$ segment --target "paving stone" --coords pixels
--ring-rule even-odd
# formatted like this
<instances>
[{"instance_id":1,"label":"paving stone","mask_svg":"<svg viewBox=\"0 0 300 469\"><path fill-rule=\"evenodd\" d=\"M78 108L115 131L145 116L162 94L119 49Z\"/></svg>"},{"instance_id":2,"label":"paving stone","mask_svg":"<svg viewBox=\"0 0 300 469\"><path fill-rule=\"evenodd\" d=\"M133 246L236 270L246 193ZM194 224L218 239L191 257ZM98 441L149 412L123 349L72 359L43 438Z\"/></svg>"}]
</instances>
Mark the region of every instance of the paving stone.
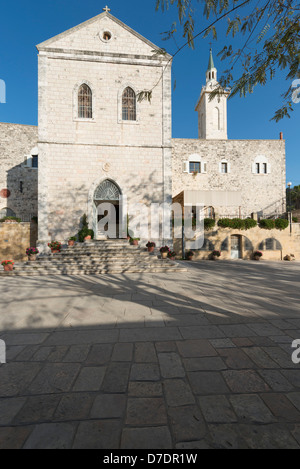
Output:
<instances>
[{"instance_id":1,"label":"paving stone","mask_svg":"<svg viewBox=\"0 0 300 469\"><path fill-rule=\"evenodd\" d=\"M24 443L32 431L35 426L19 426L17 427L0 427L0 449L21 449Z\"/></svg>"},{"instance_id":2,"label":"paving stone","mask_svg":"<svg viewBox=\"0 0 300 469\"><path fill-rule=\"evenodd\" d=\"M121 329L120 332L120 337L119 342L138 342L161 341L165 341L169 340L172 341L177 340L181 340L182 337L177 327L159 328L143 328Z\"/></svg>"},{"instance_id":3,"label":"paving stone","mask_svg":"<svg viewBox=\"0 0 300 469\"><path fill-rule=\"evenodd\" d=\"M254 364L249 358L242 350L238 349L230 349L226 348L228 349L218 349L218 352L228 368L233 369L239 369L254 368L255 366Z\"/></svg>"},{"instance_id":4,"label":"paving stone","mask_svg":"<svg viewBox=\"0 0 300 469\"><path fill-rule=\"evenodd\" d=\"M140 363L148 363L146 362L155 363L157 362L157 357L155 348L153 343L149 342L144 342L146 343L136 343L134 349L134 358L135 362Z\"/></svg>"},{"instance_id":5,"label":"paving stone","mask_svg":"<svg viewBox=\"0 0 300 469\"><path fill-rule=\"evenodd\" d=\"M165 319L165 322L166 326L200 326L204 325L206 326L210 325L210 324L207 318L205 318L203 314L195 313L197 314L181 314Z\"/></svg>"},{"instance_id":6,"label":"paving stone","mask_svg":"<svg viewBox=\"0 0 300 469\"><path fill-rule=\"evenodd\" d=\"M22 407L26 401L26 397L20 397L18 398L1 398L0 401L0 425L2 426L11 424L15 416L19 411Z\"/></svg>"},{"instance_id":7,"label":"paving stone","mask_svg":"<svg viewBox=\"0 0 300 469\"><path fill-rule=\"evenodd\" d=\"M171 341L167 341L165 342L156 342L155 345L157 352L175 352L177 351L176 347L176 343Z\"/></svg>"},{"instance_id":8,"label":"paving stone","mask_svg":"<svg viewBox=\"0 0 300 469\"><path fill-rule=\"evenodd\" d=\"M190 387L185 381L177 379L171 379L169 380L164 380L163 385L164 390L168 406L177 407L196 403Z\"/></svg>"},{"instance_id":9,"label":"paving stone","mask_svg":"<svg viewBox=\"0 0 300 469\"><path fill-rule=\"evenodd\" d=\"M78 377L73 387L73 391L96 391L100 390L104 377L106 371L106 367L85 367L82 368Z\"/></svg>"},{"instance_id":10,"label":"paving stone","mask_svg":"<svg viewBox=\"0 0 300 469\"><path fill-rule=\"evenodd\" d=\"M276 370L258 370L259 373L263 379L270 387L273 391L281 392L293 390L293 387L288 380L284 377L280 371Z\"/></svg>"},{"instance_id":11,"label":"paving stone","mask_svg":"<svg viewBox=\"0 0 300 469\"><path fill-rule=\"evenodd\" d=\"M126 404L127 399L126 395L120 394L102 394L97 396L92 407L90 414L91 418L100 419L104 419L121 418L125 414Z\"/></svg>"},{"instance_id":12,"label":"paving stone","mask_svg":"<svg viewBox=\"0 0 300 469\"><path fill-rule=\"evenodd\" d=\"M78 373L80 368L78 364L74 364L64 363L62 364L50 363L45 365L33 381L27 388L28 392L32 394L42 394L64 392L68 392L70 389Z\"/></svg>"},{"instance_id":13,"label":"paving stone","mask_svg":"<svg viewBox=\"0 0 300 469\"><path fill-rule=\"evenodd\" d=\"M284 394L276 393L270 393L262 395L262 398L271 411L278 419L289 422L300 422L300 413L291 402Z\"/></svg>"},{"instance_id":14,"label":"paving stone","mask_svg":"<svg viewBox=\"0 0 300 469\"><path fill-rule=\"evenodd\" d=\"M175 447L177 449L182 449L180 450L189 449L193 450L198 449L213 449L213 447L207 442L204 439L199 441L185 442L181 442L176 444Z\"/></svg>"},{"instance_id":15,"label":"paving stone","mask_svg":"<svg viewBox=\"0 0 300 469\"><path fill-rule=\"evenodd\" d=\"M169 430L167 426L161 426L163 427L131 428L125 428L122 433L121 448L133 450L134 449L172 449L172 443L171 436Z\"/></svg>"},{"instance_id":16,"label":"paving stone","mask_svg":"<svg viewBox=\"0 0 300 469\"><path fill-rule=\"evenodd\" d=\"M228 368L220 357L206 357L204 358L184 358L182 361L186 371L214 371L225 370Z\"/></svg>"},{"instance_id":17,"label":"paving stone","mask_svg":"<svg viewBox=\"0 0 300 469\"><path fill-rule=\"evenodd\" d=\"M219 327L220 329L226 337L233 338L243 338L252 337L256 335L256 333L247 326L245 325L220 325Z\"/></svg>"},{"instance_id":18,"label":"paving stone","mask_svg":"<svg viewBox=\"0 0 300 469\"><path fill-rule=\"evenodd\" d=\"M269 387L259 376L255 371L251 370L228 370L222 372L227 384L233 393L247 393L264 392L269 391Z\"/></svg>"},{"instance_id":19,"label":"paving stone","mask_svg":"<svg viewBox=\"0 0 300 469\"><path fill-rule=\"evenodd\" d=\"M85 393L71 393L69 394L64 394L60 401L54 414L53 420L56 421L65 420L63 421L72 420L83 420L88 418L91 407L95 398L93 394Z\"/></svg>"},{"instance_id":20,"label":"paving stone","mask_svg":"<svg viewBox=\"0 0 300 469\"><path fill-rule=\"evenodd\" d=\"M291 428L291 433L292 435L299 445L300 448L300 425L293 425L295 426Z\"/></svg>"},{"instance_id":21,"label":"paving stone","mask_svg":"<svg viewBox=\"0 0 300 469\"><path fill-rule=\"evenodd\" d=\"M266 368L270 369L279 367L279 365L275 362L266 354L262 348L258 347L251 347L247 348L243 348L243 350L259 368Z\"/></svg>"},{"instance_id":22,"label":"paving stone","mask_svg":"<svg viewBox=\"0 0 300 469\"><path fill-rule=\"evenodd\" d=\"M225 396L222 395L218 396L202 396L198 398L199 405L202 413L206 422L213 423L225 423L236 422L237 419L228 400Z\"/></svg>"},{"instance_id":23,"label":"paving stone","mask_svg":"<svg viewBox=\"0 0 300 469\"><path fill-rule=\"evenodd\" d=\"M18 355L27 347L24 345L21 345L17 346L8 346L6 349L6 358L7 362L12 362L15 358L18 362Z\"/></svg>"},{"instance_id":24,"label":"paving stone","mask_svg":"<svg viewBox=\"0 0 300 469\"><path fill-rule=\"evenodd\" d=\"M0 393L0 397L11 396L17 396L22 394L38 373L41 368L40 364L36 363L30 363L14 362L1 365Z\"/></svg>"},{"instance_id":25,"label":"paving stone","mask_svg":"<svg viewBox=\"0 0 300 469\"><path fill-rule=\"evenodd\" d=\"M204 420L197 406L193 406L175 407L169 407L168 412L169 420L171 425L173 436L176 443L187 441L200 440L205 436L206 432L206 428Z\"/></svg>"},{"instance_id":26,"label":"paving stone","mask_svg":"<svg viewBox=\"0 0 300 469\"><path fill-rule=\"evenodd\" d=\"M236 414L241 420L245 422L264 423L270 423L276 420L268 408L259 396L254 394L243 394L239 395L230 395L229 399Z\"/></svg>"},{"instance_id":27,"label":"paving stone","mask_svg":"<svg viewBox=\"0 0 300 469\"><path fill-rule=\"evenodd\" d=\"M184 339L202 339L200 338L207 339L221 338L225 337L225 335L217 326L211 325L209 326L193 326L179 327L179 329Z\"/></svg>"},{"instance_id":28,"label":"paving stone","mask_svg":"<svg viewBox=\"0 0 300 469\"><path fill-rule=\"evenodd\" d=\"M131 368L130 381L158 381L160 380L160 376L159 369L158 365L154 364L144 363L146 364L138 363L134 363Z\"/></svg>"},{"instance_id":29,"label":"paving stone","mask_svg":"<svg viewBox=\"0 0 300 469\"><path fill-rule=\"evenodd\" d=\"M102 391L107 393L111 392L112 393L123 393L127 391L130 369L130 363L111 363L107 368L107 369L102 386Z\"/></svg>"},{"instance_id":30,"label":"paving stone","mask_svg":"<svg viewBox=\"0 0 300 469\"><path fill-rule=\"evenodd\" d=\"M215 349L224 348L235 348L236 346L232 341L232 340L226 338L224 339L212 339L209 341L211 344Z\"/></svg>"},{"instance_id":31,"label":"paving stone","mask_svg":"<svg viewBox=\"0 0 300 469\"><path fill-rule=\"evenodd\" d=\"M51 352L53 351L55 347L54 346L52 347L39 347L36 352L32 355L31 360L34 361L46 361Z\"/></svg>"},{"instance_id":32,"label":"paving stone","mask_svg":"<svg viewBox=\"0 0 300 469\"><path fill-rule=\"evenodd\" d=\"M112 343L118 341L118 331L114 329L98 329L94 330L83 330L61 331L56 331L49 336L47 340L44 341L44 345L68 345L91 344L99 344Z\"/></svg>"},{"instance_id":33,"label":"paving stone","mask_svg":"<svg viewBox=\"0 0 300 469\"><path fill-rule=\"evenodd\" d=\"M122 362L130 362L132 361L133 351L133 344L128 343L126 344L117 343L114 346L113 352L111 360L113 361Z\"/></svg>"},{"instance_id":34,"label":"paving stone","mask_svg":"<svg viewBox=\"0 0 300 469\"><path fill-rule=\"evenodd\" d=\"M206 395L213 394L222 394L228 392L228 388L220 372L208 371L200 371L198 372L189 372L188 375L192 390L196 394L202 394Z\"/></svg>"},{"instance_id":35,"label":"paving stone","mask_svg":"<svg viewBox=\"0 0 300 469\"><path fill-rule=\"evenodd\" d=\"M180 357L177 353L171 352L166 352L164 353L158 353L158 357L161 373L164 378L170 378L185 377L185 371L182 364Z\"/></svg>"},{"instance_id":36,"label":"paving stone","mask_svg":"<svg viewBox=\"0 0 300 469\"><path fill-rule=\"evenodd\" d=\"M23 447L25 449L70 449L72 443L73 437L75 433L76 425L72 423L43 423L45 424L36 425Z\"/></svg>"},{"instance_id":37,"label":"paving stone","mask_svg":"<svg viewBox=\"0 0 300 469\"><path fill-rule=\"evenodd\" d=\"M69 348L69 349L67 353L63 358L63 362L67 362L80 363L84 362L87 358L89 352L90 346L88 345L74 345Z\"/></svg>"},{"instance_id":38,"label":"paving stone","mask_svg":"<svg viewBox=\"0 0 300 469\"><path fill-rule=\"evenodd\" d=\"M161 383L155 382L130 382L129 384L128 391L128 395L131 397L158 397L162 396L163 392L162 391L162 387Z\"/></svg>"},{"instance_id":39,"label":"paving stone","mask_svg":"<svg viewBox=\"0 0 300 469\"><path fill-rule=\"evenodd\" d=\"M246 337L244 338L233 338L231 339L234 344L238 347L249 347L253 346L253 341Z\"/></svg>"},{"instance_id":40,"label":"paving stone","mask_svg":"<svg viewBox=\"0 0 300 469\"><path fill-rule=\"evenodd\" d=\"M5 334L2 338L5 342L7 346L18 345L31 345L36 344L38 345L44 343L47 338L49 335L48 333L30 332L28 333L9 333Z\"/></svg>"},{"instance_id":41,"label":"paving stone","mask_svg":"<svg viewBox=\"0 0 300 469\"><path fill-rule=\"evenodd\" d=\"M248 326L251 329L259 336L266 336L268 337L273 336L280 335L281 332L280 329L269 323L249 323Z\"/></svg>"},{"instance_id":42,"label":"paving stone","mask_svg":"<svg viewBox=\"0 0 300 469\"><path fill-rule=\"evenodd\" d=\"M240 433L239 426L236 422L232 424L208 424L209 437L209 441L214 449L247 449L248 445L245 440Z\"/></svg>"},{"instance_id":43,"label":"paving stone","mask_svg":"<svg viewBox=\"0 0 300 469\"><path fill-rule=\"evenodd\" d=\"M90 420L88 421L80 422L78 428L73 445L73 449L118 449L121 433L121 425L119 420Z\"/></svg>"},{"instance_id":44,"label":"paving stone","mask_svg":"<svg viewBox=\"0 0 300 469\"><path fill-rule=\"evenodd\" d=\"M35 353L40 349L40 345L28 345L30 346L25 346L18 356L18 361L26 362L27 361L31 360Z\"/></svg>"},{"instance_id":45,"label":"paving stone","mask_svg":"<svg viewBox=\"0 0 300 469\"><path fill-rule=\"evenodd\" d=\"M252 344L258 346L262 347L265 347L274 346L274 342L268 337L264 336L254 336L256 337L251 337L251 341L254 343Z\"/></svg>"},{"instance_id":46,"label":"paving stone","mask_svg":"<svg viewBox=\"0 0 300 469\"><path fill-rule=\"evenodd\" d=\"M279 336L270 336L270 339L277 344L287 344L290 348L292 341L291 336L287 335L281 335Z\"/></svg>"},{"instance_id":47,"label":"paving stone","mask_svg":"<svg viewBox=\"0 0 300 469\"><path fill-rule=\"evenodd\" d=\"M181 342L177 342L178 351L182 357L204 357L217 356L217 353L213 346L210 343L210 341L202 339L203 340L186 340Z\"/></svg>"},{"instance_id":48,"label":"paving stone","mask_svg":"<svg viewBox=\"0 0 300 469\"><path fill-rule=\"evenodd\" d=\"M69 347L67 346L57 346L49 355L47 359L48 362L59 362L63 361L63 359L67 352Z\"/></svg>"},{"instance_id":49,"label":"paving stone","mask_svg":"<svg viewBox=\"0 0 300 469\"><path fill-rule=\"evenodd\" d=\"M294 392L286 394L286 396L295 407L300 411L300 392Z\"/></svg>"},{"instance_id":50,"label":"paving stone","mask_svg":"<svg viewBox=\"0 0 300 469\"><path fill-rule=\"evenodd\" d=\"M22 424L39 423L37 422L43 423L46 421L50 421L53 416L56 409L61 398L61 394L49 394L45 395L32 396L28 397L21 410L19 411L14 420L14 423L18 424Z\"/></svg>"},{"instance_id":51,"label":"paving stone","mask_svg":"<svg viewBox=\"0 0 300 469\"><path fill-rule=\"evenodd\" d=\"M264 350L280 367L285 368L297 368L298 365L295 365L292 361L291 355L293 350L291 348L291 353L289 354L284 351L279 347L264 347Z\"/></svg>"},{"instance_id":52,"label":"paving stone","mask_svg":"<svg viewBox=\"0 0 300 469\"><path fill-rule=\"evenodd\" d=\"M132 398L128 398L126 418L126 425L138 425L142 426L149 425L162 425L167 424L167 416L163 398Z\"/></svg>"},{"instance_id":53,"label":"paving stone","mask_svg":"<svg viewBox=\"0 0 300 469\"><path fill-rule=\"evenodd\" d=\"M111 344L98 344L92 346L88 355L86 359L86 363L88 364L92 364L103 365L107 363L108 363L111 358L113 347Z\"/></svg>"},{"instance_id":54,"label":"paving stone","mask_svg":"<svg viewBox=\"0 0 300 469\"><path fill-rule=\"evenodd\" d=\"M297 388L300 388L300 374L299 370L281 370L281 372L290 383Z\"/></svg>"},{"instance_id":55,"label":"paving stone","mask_svg":"<svg viewBox=\"0 0 300 469\"><path fill-rule=\"evenodd\" d=\"M266 425L240 425L239 428L240 433L250 449L299 449L299 446L287 428L281 426L277 424L270 424Z\"/></svg>"}]
</instances>

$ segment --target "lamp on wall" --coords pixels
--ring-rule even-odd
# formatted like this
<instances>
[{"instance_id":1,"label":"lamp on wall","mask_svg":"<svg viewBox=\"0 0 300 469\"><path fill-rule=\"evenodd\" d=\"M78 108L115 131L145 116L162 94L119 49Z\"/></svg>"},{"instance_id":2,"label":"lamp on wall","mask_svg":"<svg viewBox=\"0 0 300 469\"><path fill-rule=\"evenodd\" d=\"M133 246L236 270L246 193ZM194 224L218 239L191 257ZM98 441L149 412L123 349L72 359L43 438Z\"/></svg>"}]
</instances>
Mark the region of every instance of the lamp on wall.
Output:
<instances>
[{"instance_id":1,"label":"lamp on wall","mask_svg":"<svg viewBox=\"0 0 300 469\"><path fill-rule=\"evenodd\" d=\"M291 190L292 182L288 182L287 184L288 188L288 196L289 204L288 211L289 215L290 229L290 233L292 233L292 214L291 197Z\"/></svg>"}]
</instances>

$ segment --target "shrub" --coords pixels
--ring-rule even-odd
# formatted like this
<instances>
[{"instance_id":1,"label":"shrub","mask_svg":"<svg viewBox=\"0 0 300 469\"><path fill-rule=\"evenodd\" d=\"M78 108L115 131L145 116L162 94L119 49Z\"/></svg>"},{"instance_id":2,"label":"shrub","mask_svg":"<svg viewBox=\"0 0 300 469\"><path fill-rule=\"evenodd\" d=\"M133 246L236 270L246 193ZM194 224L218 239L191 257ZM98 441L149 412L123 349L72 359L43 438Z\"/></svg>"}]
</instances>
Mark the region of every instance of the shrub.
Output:
<instances>
[{"instance_id":1,"label":"shrub","mask_svg":"<svg viewBox=\"0 0 300 469\"><path fill-rule=\"evenodd\" d=\"M254 257L262 257L263 255L264 254L260 251L255 251L253 254Z\"/></svg>"},{"instance_id":2,"label":"shrub","mask_svg":"<svg viewBox=\"0 0 300 469\"><path fill-rule=\"evenodd\" d=\"M204 221L204 229L206 230L210 230L214 228L216 223L214 219L210 218L205 218Z\"/></svg>"},{"instance_id":3,"label":"shrub","mask_svg":"<svg viewBox=\"0 0 300 469\"><path fill-rule=\"evenodd\" d=\"M78 233L78 239L80 243L84 242L84 238L87 236L91 236L92 239L94 239L94 231L88 228L88 226L87 217L85 213L82 218L82 227Z\"/></svg>"},{"instance_id":4,"label":"shrub","mask_svg":"<svg viewBox=\"0 0 300 469\"><path fill-rule=\"evenodd\" d=\"M257 226L257 222L254 220L250 218L245 219L235 218L232 219L226 218L218 220L218 226L222 228L229 228L234 229L247 230L256 226Z\"/></svg>"},{"instance_id":5,"label":"shrub","mask_svg":"<svg viewBox=\"0 0 300 469\"><path fill-rule=\"evenodd\" d=\"M190 252L189 250L186 254L186 259L190 258L188 257L193 257L194 256L194 252L190 250Z\"/></svg>"},{"instance_id":6,"label":"shrub","mask_svg":"<svg viewBox=\"0 0 300 469\"><path fill-rule=\"evenodd\" d=\"M215 250L212 252L212 256L220 257L221 256L221 252L219 250Z\"/></svg>"},{"instance_id":7,"label":"shrub","mask_svg":"<svg viewBox=\"0 0 300 469\"><path fill-rule=\"evenodd\" d=\"M73 236L69 238L69 241L76 241L76 237L74 236Z\"/></svg>"},{"instance_id":8,"label":"shrub","mask_svg":"<svg viewBox=\"0 0 300 469\"><path fill-rule=\"evenodd\" d=\"M283 230L287 228L289 224L289 221L285 219L279 218L275 220L275 228L281 230Z\"/></svg>"},{"instance_id":9,"label":"shrub","mask_svg":"<svg viewBox=\"0 0 300 469\"><path fill-rule=\"evenodd\" d=\"M7 216L3 217L0 221L1 222L5 222L7 220L15 221L19 223L21 222L21 219L16 217L10 216Z\"/></svg>"},{"instance_id":10,"label":"shrub","mask_svg":"<svg viewBox=\"0 0 300 469\"><path fill-rule=\"evenodd\" d=\"M292 221L295 223L298 223L298 218L296 217L292 217Z\"/></svg>"},{"instance_id":11,"label":"shrub","mask_svg":"<svg viewBox=\"0 0 300 469\"><path fill-rule=\"evenodd\" d=\"M260 228L270 230L275 228L275 220L271 219L261 219L259 223L259 226Z\"/></svg>"},{"instance_id":12,"label":"shrub","mask_svg":"<svg viewBox=\"0 0 300 469\"><path fill-rule=\"evenodd\" d=\"M244 221L245 229L247 230L253 228L257 226L257 221L251 218L246 218Z\"/></svg>"},{"instance_id":13,"label":"shrub","mask_svg":"<svg viewBox=\"0 0 300 469\"><path fill-rule=\"evenodd\" d=\"M168 254L168 258L175 258L176 256L176 252L174 251L169 251Z\"/></svg>"},{"instance_id":14,"label":"shrub","mask_svg":"<svg viewBox=\"0 0 300 469\"><path fill-rule=\"evenodd\" d=\"M51 243L48 243L48 247L52 250L56 250L60 251L62 247L62 244L60 242L56 241L52 241Z\"/></svg>"}]
</instances>

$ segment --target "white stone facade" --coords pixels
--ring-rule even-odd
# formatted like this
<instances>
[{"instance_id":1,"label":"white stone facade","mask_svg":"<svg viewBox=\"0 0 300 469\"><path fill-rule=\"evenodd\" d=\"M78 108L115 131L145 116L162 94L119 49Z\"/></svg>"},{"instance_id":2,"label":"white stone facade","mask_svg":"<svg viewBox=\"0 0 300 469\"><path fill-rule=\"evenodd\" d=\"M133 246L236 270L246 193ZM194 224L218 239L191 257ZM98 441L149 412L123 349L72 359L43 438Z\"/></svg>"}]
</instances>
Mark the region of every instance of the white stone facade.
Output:
<instances>
[{"instance_id":1,"label":"white stone facade","mask_svg":"<svg viewBox=\"0 0 300 469\"><path fill-rule=\"evenodd\" d=\"M128 203L171 202L171 57L158 58L153 55L154 46L108 13L103 14L38 46L39 54L39 240L44 243L50 239L64 239L77 233L82 215L87 212L90 228L96 229L97 217L93 200L94 191L101 182L108 179L117 184L122 195L127 197ZM129 85L137 94L143 90L155 88L151 102L144 100L137 103L137 119L133 121L122 121L122 93ZM77 93L81 83L87 83L93 94L93 114L91 119L78 118L77 107ZM105 32L110 33L110 40L106 43L102 37Z\"/></svg>"}]
</instances>

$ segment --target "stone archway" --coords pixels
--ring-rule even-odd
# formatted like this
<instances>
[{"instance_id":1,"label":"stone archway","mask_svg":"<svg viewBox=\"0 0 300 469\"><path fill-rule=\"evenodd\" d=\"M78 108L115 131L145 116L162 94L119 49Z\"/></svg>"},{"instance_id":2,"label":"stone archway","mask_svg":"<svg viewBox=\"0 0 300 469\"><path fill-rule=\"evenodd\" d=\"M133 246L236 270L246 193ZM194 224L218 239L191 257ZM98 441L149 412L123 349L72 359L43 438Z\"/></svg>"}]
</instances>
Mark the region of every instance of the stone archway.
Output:
<instances>
[{"instance_id":1,"label":"stone archway","mask_svg":"<svg viewBox=\"0 0 300 469\"><path fill-rule=\"evenodd\" d=\"M96 235L96 239L99 239L105 237L105 231L107 231L107 227L102 233L98 232L98 222L108 214L102 215L98 215L98 208L100 204L108 203L113 205L115 209L115 216L112 217L110 221L111 223L116 222L116 237L119 237L119 220L122 220L123 215L122 210L122 192L118 185L114 181L110 179L105 179L97 186L94 192L93 198L94 210L94 226L97 227Z\"/></svg>"}]
</instances>

